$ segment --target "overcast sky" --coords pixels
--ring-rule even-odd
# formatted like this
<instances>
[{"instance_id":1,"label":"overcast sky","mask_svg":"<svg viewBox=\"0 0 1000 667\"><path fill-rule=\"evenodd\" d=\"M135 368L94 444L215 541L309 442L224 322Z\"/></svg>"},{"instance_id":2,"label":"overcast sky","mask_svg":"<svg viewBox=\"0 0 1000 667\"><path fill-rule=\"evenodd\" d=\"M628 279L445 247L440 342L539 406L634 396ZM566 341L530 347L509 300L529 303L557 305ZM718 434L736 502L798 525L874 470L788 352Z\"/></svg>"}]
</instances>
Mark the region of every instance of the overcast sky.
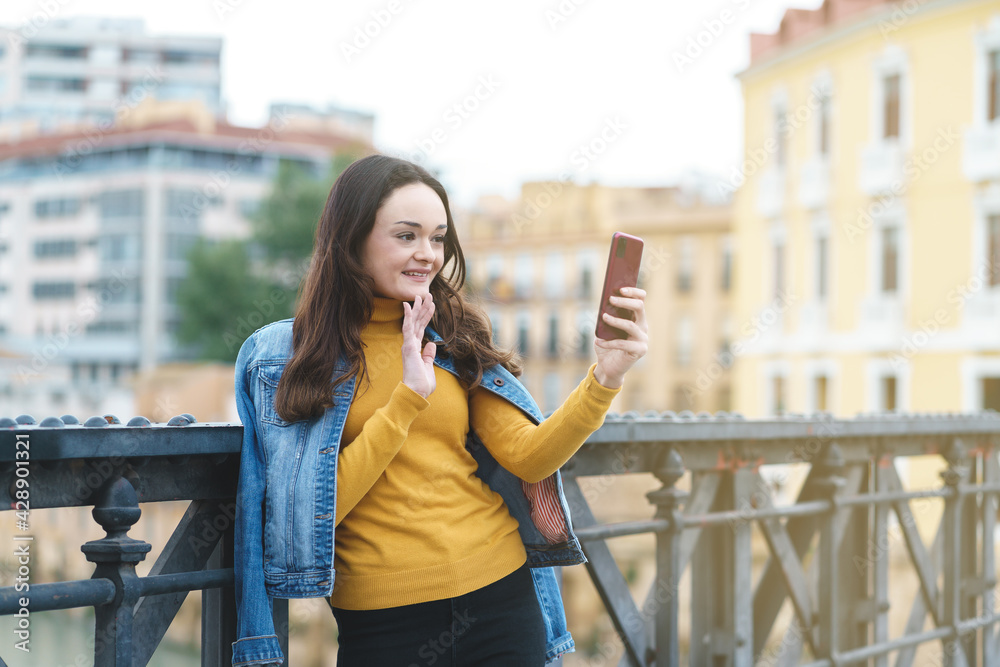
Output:
<instances>
[{"instance_id":1,"label":"overcast sky","mask_svg":"<svg viewBox=\"0 0 1000 667\"><path fill-rule=\"evenodd\" d=\"M222 91L231 122L252 125L263 123L271 101L345 106L375 113L376 148L437 168L454 201L469 206L479 194L497 193L515 197L524 180L569 177L582 184L593 180L614 185L660 185L674 183L692 171L728 173L741 154L742 104L736 73L748 66L749 31L775 31L789 0L728 0L691 3L663 0L513 0L486 3L467 0L363 0L323 3L312 0L175 0L142 3L124 0L1 0L0 25L16 28L49 15L143 17L151 34L199 34L223 36ZM818 7L821 0L792 0L797 7ZM589 156L579 149L591 145Z\"/></svg>"}]
</instances>

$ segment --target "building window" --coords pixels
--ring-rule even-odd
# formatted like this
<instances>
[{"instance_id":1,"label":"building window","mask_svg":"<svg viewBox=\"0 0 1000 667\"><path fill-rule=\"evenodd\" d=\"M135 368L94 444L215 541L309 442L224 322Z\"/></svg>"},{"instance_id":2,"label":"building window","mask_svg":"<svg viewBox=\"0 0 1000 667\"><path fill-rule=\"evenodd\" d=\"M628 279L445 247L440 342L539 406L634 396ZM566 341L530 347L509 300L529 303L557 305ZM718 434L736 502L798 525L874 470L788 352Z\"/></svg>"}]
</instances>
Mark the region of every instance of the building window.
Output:
<instances>
[{"instance_id":1,"label":"building window","mask_svg":"<svg viewBox=\"0 0 1000 667\"><path fill-rule=\"evenodd\" d=\"M129 217L137 218L142 217L144 209L144 191L137 189L132 190L109 191L98 194L98 203L101 219Z\"/></svg>"},{"instance_id":2,"label":"building window","mask_svg":"<svg viewBox=\"0 0 1000 667\"><path fill-rule=\"evenodd\" d=\"M988 269L989 283L990 287L1000 285L1000 214L994 214L987 217Z\"/></svg>"},{"instance_id":3,"label":"building window","mask_svg":"<svg viewBox=\"0 0 1000 667\"><path fill-rule=\"evenodd\" d=\"M988 121L992 122L1000 119L1000 48L989 53L987 57L988 77L988 94L989 98L988 115Z\"/></svg>"},{"instance_id":4,"label":"building window","mask_svg":"<svg viewBox=\"0 0 1000 667\"><path fill-rule=\"evenodd\" d=\"M881 409L884 411L895 411L897 408L897 378L894 376L883 376L881 379Z\"/></svg>"},{"instance_id":5,"label":"building window","mask_svg":"<svg viewBox=\"0 0 1000 667\"><path fill-rule=\"evenodd\" d=\"M72 46L48 44L33 44L29 42L26 46L24 54L26 58L41 57L68 60L85 60L88 54L88 50L86 46Z\"/></svg>"},{"instance_id":6,"label":"building window","mask_svg":"<svg viewBox=\"0 0 1000 667\"><path fill-rule=\"evenodd\" d=\"M783 238L778 238L773 241L772 253L773 259L773 296L779 299L784 292L785 286L785 246Z\"/></svg>"},{"instance_id":7,"label":"building window","mask_svg":"<svg viewBox=\"0 0 1000 667\"><path fill-rule=\"evenodd\" d=\"M683 410L690 410L693 406L692 398L690 393L684 385L677 385L674 390L674 397L673 401L674 405L674 411L679 412Z\"/></svg>"},{"instance_id":8,"label":"building window","mask_svg":"<svg viewBox=\"0 0 1000 667\"><path fill-rule=\"evenodd\" d=\"M526 311L519 311L517 315L517 348L519 353L524 356L529 355L530 314Z\"/></svg>"},{"instance_id":9,"label":"building window","mask_svg":"<svg viewBox=\"0 0 1000 667\"><path fill-rule=\"evenodd\" d=\"M28 76L25 81L25 86L27 90L35 92L51 93L78 92L85 92L87 89L87 80L82 78L68 77Z\"/></svg>"},{"instance_id":10,"label":"building window","mask_svg":"<svg viewBox=\"0 0 1000 667\"><path fill-rule=\"evenodd\" d=\"M54 198L56 199L39 200L35 202L35 212L36 218L42 219L46 218L65 217L73 216L79 213L81 206L81 200L78 198Z\"/></svg>"},{"instance_id":11,"label":"building window","mask_svg":"<svg viewBox=\"0 0 1000 667\"><path fill-rule=\"evenodd\" d=\"M543 394L546 413L552 411L559 407L560 403L560 375L556 372L548 372L543 379Z\"/></svg>"},{"instance_id":12,"label":"building window","mask_svg":"<svg viewBox=\"0 0 1000 667\"><path fill-rule=\"evenodd\" d=\"M826 157L829 155L830 149L831 97L827 92L820 92L818 102L818 116L817 120L818 142L817 144L819 156Z\"/></svg>"},{"instance_id":13,"label":"building window","mask_svg":"<svg viewBox=\"0 0 1000 667\"><path fill-rule=\"evenodd\" d=\"M583 311L577 314L577 354L579 358L584 359L589 358L596 321L596 315L587 311Z\"/></svg>"},{"instance_id":14,"label":"building window","mask_svg":"<svg viewBox=\"0 0 1000 667\"><path fill-rule=\"evenodd\" d=\"M590 248L579 252L577 256L577 262L580 282L579 285L579 298L588 299L592 298L594 291L594 284L596 267L598 263L599 254Z\"/></svg>"},{"instance_id":15,"label":"building window","mask_svg":"<svg viewBox=\"0 0 1000 667\"><path fill-rule=\"evenodd\" d=\"M545 282L546 296L551 299L555 299L563 296L565 289L564 281L565 279L565 273L562 254L558 252L550 252L546 258L545 271Z\"/></svg>"},{"instance_id":16,"label":"building window","mask_svg":"<svg viewBox=\"0 0 1000 667\"><path fill-rule=\"evenodd\" d=\"M728 240L723 243L722 249L721 270L721 288L723 292L730 292L732 281L733 255L731 243Z\"/></svg>"},{"instance_id":17,"label":"building window","mask_svg":"<svg viewBox=\"0 0 1000 667\"><path fill-rule=\"evenodd\" d=\"M690 365L692 357L692 351L694 339L692 322L690 316L682 316L677 322L676 362L679 367L684 368Z\"/></svg>"},{"instance_id":18,"label":"building window","mask_svg":"<svg viewBox=\"0 0 1000 667\"><path fill-rule=\"evenodd\" d=\"M499 346L501 343L501 320L499 312L491 309L489 312L489 319L492 332L492 341L494 345Z\"/></svg>"},{"instance_id":19,"label":"building window","mask_svg":"<svg viewBox=\"0 0 1000 667\"><path fill-rule=\"evenodd\" d=\"M780 415L784 413L786 409L785 392L785 387L786 381L783 375L776 374L771 377L772 405L772 410L773 414Z\"/></svg>"},{"instance_id":20,"label":"building window","mask_svg":"<svg viewBox=\"0 0 1000 667\"><path fill-rule=\"evenodd\" d=\"M892 73L883 77L883 139L898 138L900 133L900 89L901 77L899 73Z\"/></svg>"},{"instance_id":21,"label":"building window","mask_svg":"<svg viewBox=\"0 0 1000 667\"><path fill-rule=\"evenodd\" d=\"M824 234L819 234L816 239L816 261L815 265L816 275L816 298L821 301L826 300L828 287L827 283L828 279L828 252L829 238Z\"/></svg>"},{"instance_id":22,"label":"building window","mask_svg":"<svg viewBox=\"0 0 1000 667\"><path fill-rule=\"evenodd\" d=\"M984 377L980 379L982 384L981 388L982 404L981 409L986 410L992 410L1000 412L1000 377Z\"/></svg>"},{"instance_id":23,"label":"building window","mask_svg":"<svg viewBox=\"0 0 1000 667\"><path fill-rule=\"evenodd\" d=\"M550 359L556 359L559 355L559 320L557 314L552 313L549 318L547 354Z\"/></svg>"},{"instance_id":24,"label":"building window","mask_svg":"<svg viewBox=\"0 0 1000 667\"><path fill-rule=\"evenodd\" d=\"M880 291L884 294L894 294L898 291L899 273L899 229L890 225L881 229L881 239L882 243L881 252L882 263Z\"/></svg>"},{"instance_id":25,"label":"building window","mask_svg":"<svg viewBox=\"0 0 1000 667\"><path fill-rule=\"evenodd\" d=\"M829 381L827 375L819 375L814 378L814 409L820 412L824 412L828 410L828 393Z\"/></svg>"},{"instance_id":26,"label":"building window","mask_svg":"<svg viewBox=\"0 0 1000 667\"><path fill-rule=\"evenodd\" d=\"M731 403L731 388L728 384L720 387L717 397L717 410L729 412L732 408Z\"/></svg>"},{"instance_id":27,"label":"building window","mask_svg":"<svg viewBox=\"0 0 1000 667\"><path fill-rule=\"evenodd\" d=\"M775 155L777 167L781 168L786 165L786 112L783 104L775 104L772 111L773 117L773 136L776 143L776 150Z\"/></svg>"},{"instance_id":28,"label":"building window","mask_svg":"<svg viewBox=\"0 0 1000 667\"><path fill-rule=\"evenodd\" d=\"M694 240L690 237L683 237L678 241L679 249L678 256L679 254L677 281L677 288L679 292L684 293L691 291L693 284L694 258Z\"/></svg>"},{"instance_id":29,"label":"building window","mask_svg":"<svg viewBox=\"0 0 1000 667\"><path fill-rule=\"evenodd\" d=\"M532 256L529 254L519 254L515 260L515 271L514 280L516 297L521 299L530 298L532 285L534 281Z\"/></svg>"},{"instance_id":30,"label":"building window","mask_svg":"<svg viewBox=\"0 0 1000 667\"><path fill-rule=\"evenodd\" d=\"M33 295L36 300L43 300L71 299L75 297L75 284L72 282L36 282L33 286Z\"/></svg>"},{"instance_id":31,"label":"building window","mask_svg":"<svg viewBox=\"0 0 1000 667\"><path fill-rule=\"evenodd\" d=\"M70 239L61 239L57 240L36 241L34 245L34 254L36 258L47 258L70 257L75 256L77 251L77 244L76 240Z\"/></svg>"}]
</instances>

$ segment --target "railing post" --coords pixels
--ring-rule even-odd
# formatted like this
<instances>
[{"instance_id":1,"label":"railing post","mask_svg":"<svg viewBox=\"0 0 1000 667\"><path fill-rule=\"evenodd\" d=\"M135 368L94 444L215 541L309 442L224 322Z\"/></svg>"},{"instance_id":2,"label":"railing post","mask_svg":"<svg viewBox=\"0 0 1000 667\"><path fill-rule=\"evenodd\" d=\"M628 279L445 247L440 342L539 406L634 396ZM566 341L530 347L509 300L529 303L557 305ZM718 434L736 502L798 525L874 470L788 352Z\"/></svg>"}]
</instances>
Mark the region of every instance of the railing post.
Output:
<instances>
[{"instance_id":1,"label":"railing post","mask_svg":"<svg viewBox=\"0 0 1000 667\"><path fill-rule=\"evenodd\" d=\"M949 466L941 474L944 485L950 489L951 493L945 497L942 520L943 524L943 587L941 595L941 617L943 626L956 630L961 617L962 599L961 583L962 521L964 498L961 492L961 485L967 474L967 469L962 466L961 462L965 456L965 449L960 439L956 438L944 454ZM962 643L956 633L943 642L943 667L963 667L966 661L958 654L963 653Z\"/></svg>"},{"instance_id":2,"label":"railing post","mask_svg":"<svg viewBox=\"0 0 1000 667\"><path fill-rule=\"evenodd\" d=\"M104 578L113 582L117 590L114 601L95 608L95 645L94 667L132 667L132 634L133 610L138 598L138 578L135 572L135 564L143 560L151 548L151 544L128 537L127 532L138 520L141 514L134 488L125 478L117 476L112 478L100 489L92 515L107 533L104 538L86 543L81 548L89 561L96 563L93 579Z\"/></svg>"},{"instance_id":3,"label":"railing post","mask_svg":"<svg viewBox=\"0 0 1000 667\"><path fill-rule=\"evenodd\" d=\"M732 593L730 597L732 607L733 630L732 667L753 667L753 573L752 522L747 520L733 522L732 581ZM756 471L745 467L739 467L732 472L733 490L733 510L752 508L755 489Z\"/></svg>"},{"instance_id":4,"label":"railing post","mask_svg":"<svg viewBox=\"0 0 1000 667\"><path fill-rule=\"evenodd\" d=\"M820 495L829 499L833 504L829 512L820 517L821 526L818 559L818 579L819 633L818 658L832 659L839 648L838 603L839 545L836 538L837 509L836 500L845 483L841 473L846 463L839 448L833 441L825 449L823 456L817 463L821 473L815 483L819 488Z\"/></svg>"},{"instance_id":5,"label":"railing post","mask_svg":"<svg viewBox=\"0 0 1000 667\"><path fill-rule=\"evenodd\" d=\"M678 584L681 575L680 562L681 537L683 529L682 516L679 506L688 494L674 487L676 483L684 474L685 470L679 454L671 447L654 473L663 484L662 488L646 494L650 502L656 505L655 517L671 521L670 528L656 533L656 591L663 591L666 598L658 608L656 615L655 648L655 667L680 667L679 640L679 607ZM660 600L661 596L658 592L655 599Z\"/></svg>"}]
</instances>

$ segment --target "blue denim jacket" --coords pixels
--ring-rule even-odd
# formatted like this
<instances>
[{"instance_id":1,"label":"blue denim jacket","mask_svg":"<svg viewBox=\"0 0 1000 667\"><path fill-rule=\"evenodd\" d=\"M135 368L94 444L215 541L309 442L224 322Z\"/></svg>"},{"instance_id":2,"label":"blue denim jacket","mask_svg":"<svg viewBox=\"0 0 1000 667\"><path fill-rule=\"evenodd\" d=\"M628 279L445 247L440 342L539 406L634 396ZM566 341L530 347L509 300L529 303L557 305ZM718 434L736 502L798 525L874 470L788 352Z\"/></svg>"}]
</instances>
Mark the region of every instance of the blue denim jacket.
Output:
<instances>
[{"instance_id":1,"label":"blue denim jacket","mask_svg":"<svg viewBox=\"0 0 1000 667\"><path fill-rule=\"evenodd\" d=\"M274 409L274 395L284 368L292 355L292 318L261 327L243 343L236 362L235 391L238 412L244 428L237 496L234 555L238 625L237 640L233 645L233 665L281 664L283 659L271 616L271 598L306 598L331 596L336 573L333 567L336 506L336 469L341 436L354 392L354 378L336 387L333 406L318 418L288 423ZM568 629L554 567L587 562L573 530L559 472L553 473L569 539L550 545L531 519L530 506L518 478L498 464L471 428L465 446L480 465L476 474L504 499L512 516L517 519L547 631L546 663L575 648ZM502 366L486 370L480 386L512 402L537 424L543 415L523 385ZM434 365L457 375L452 359L440 348ZM429 339L441 344L441 337L428 327L426 331Z\"/></svg>"}]
</instances>

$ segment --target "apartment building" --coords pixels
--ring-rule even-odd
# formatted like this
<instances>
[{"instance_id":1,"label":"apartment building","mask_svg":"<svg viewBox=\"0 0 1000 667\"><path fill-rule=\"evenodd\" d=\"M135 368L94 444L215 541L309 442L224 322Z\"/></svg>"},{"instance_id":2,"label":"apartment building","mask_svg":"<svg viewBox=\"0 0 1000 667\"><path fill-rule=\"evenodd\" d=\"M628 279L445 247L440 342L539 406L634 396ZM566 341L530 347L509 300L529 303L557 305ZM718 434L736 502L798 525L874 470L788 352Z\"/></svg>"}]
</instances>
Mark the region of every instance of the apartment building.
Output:
<instances>
[{"instance_id":1,"label":"apartment building","mask_svg":"<svg viewBox=\"0 0 1000 667\"><path fill-rule=\"evenodd\" d=\"M740 74L745 100L745 160L724 186L738 189L734 203L734 236L741 250L735 304L742 352L734 368L734 407L750 416L822 411L851 416L858 412L1000 409L1000 19L1000 2L971 0L892 4L875 0L828 0L817 10L787 9L777 33L751 37L751 65Z\"/></svg>"},{"instance_id":2,"label":"apartment building","mask_svg":"<svg viewBox=\"0 0 1000 667\"><path fill-rule=\"evenodd\" d=\"M256 128L237 127L221 120L199 103L160 103L147 100L109 130L91 129L35 136L0 145L0 346L22 357L19 366L33 372L64 364L70 385L115 384L138 370L146 371L184 356L172 337L180 316L175 303L176 290L186 272L186 251L197 238L248 237L250 215L269 190L280 160L291 161L318 176L326 176L332 155L356 140L297 126L295 116L273 115L266 125ZM66 390L61 379L51 391Z\"/></svg>"},{"instance_id":3,"label":"apartment building","mask_svg":"<svg viewBox=\"0 0 1000 667\"><path fill-rule=\"evenodd\" d=\"M220 56L223 41L219 37L164 36L147 34L143 20L97 17L52 18L38 27L31 25L19 28L0 27L0 136L13 136L54 131L61 126L88 123L94 125L113 122L117 114L149 97L164 101L200 100L215 116L223 115L224 109L220 94Z\"/></svg>"},{"instance_id":4,"label":"apartment building","mask_svg":"<svg viewBox=\"0 0 1000 667\"><path fill-rule=\"evenodd\" d=\"M524 184L519 201L485 198L457 224L467 261L470 291L480 297L489 315L495 339L504 347L517 349L525 359L523 381L546 413L558 407L595 360L593 341L599 299L613 232L621 231L642 237L645 242L639 283L646 291L650 349L633 370L613 408L617 411L676 410L713 411L730 409L728 360L721 354L733 332L729 302L733 281L733 245L730 235L730 210L727 202L717 201L710 189L665 187L649 188L578 185L568 182L537 182Z\"/></svg>"}]
</instances>

